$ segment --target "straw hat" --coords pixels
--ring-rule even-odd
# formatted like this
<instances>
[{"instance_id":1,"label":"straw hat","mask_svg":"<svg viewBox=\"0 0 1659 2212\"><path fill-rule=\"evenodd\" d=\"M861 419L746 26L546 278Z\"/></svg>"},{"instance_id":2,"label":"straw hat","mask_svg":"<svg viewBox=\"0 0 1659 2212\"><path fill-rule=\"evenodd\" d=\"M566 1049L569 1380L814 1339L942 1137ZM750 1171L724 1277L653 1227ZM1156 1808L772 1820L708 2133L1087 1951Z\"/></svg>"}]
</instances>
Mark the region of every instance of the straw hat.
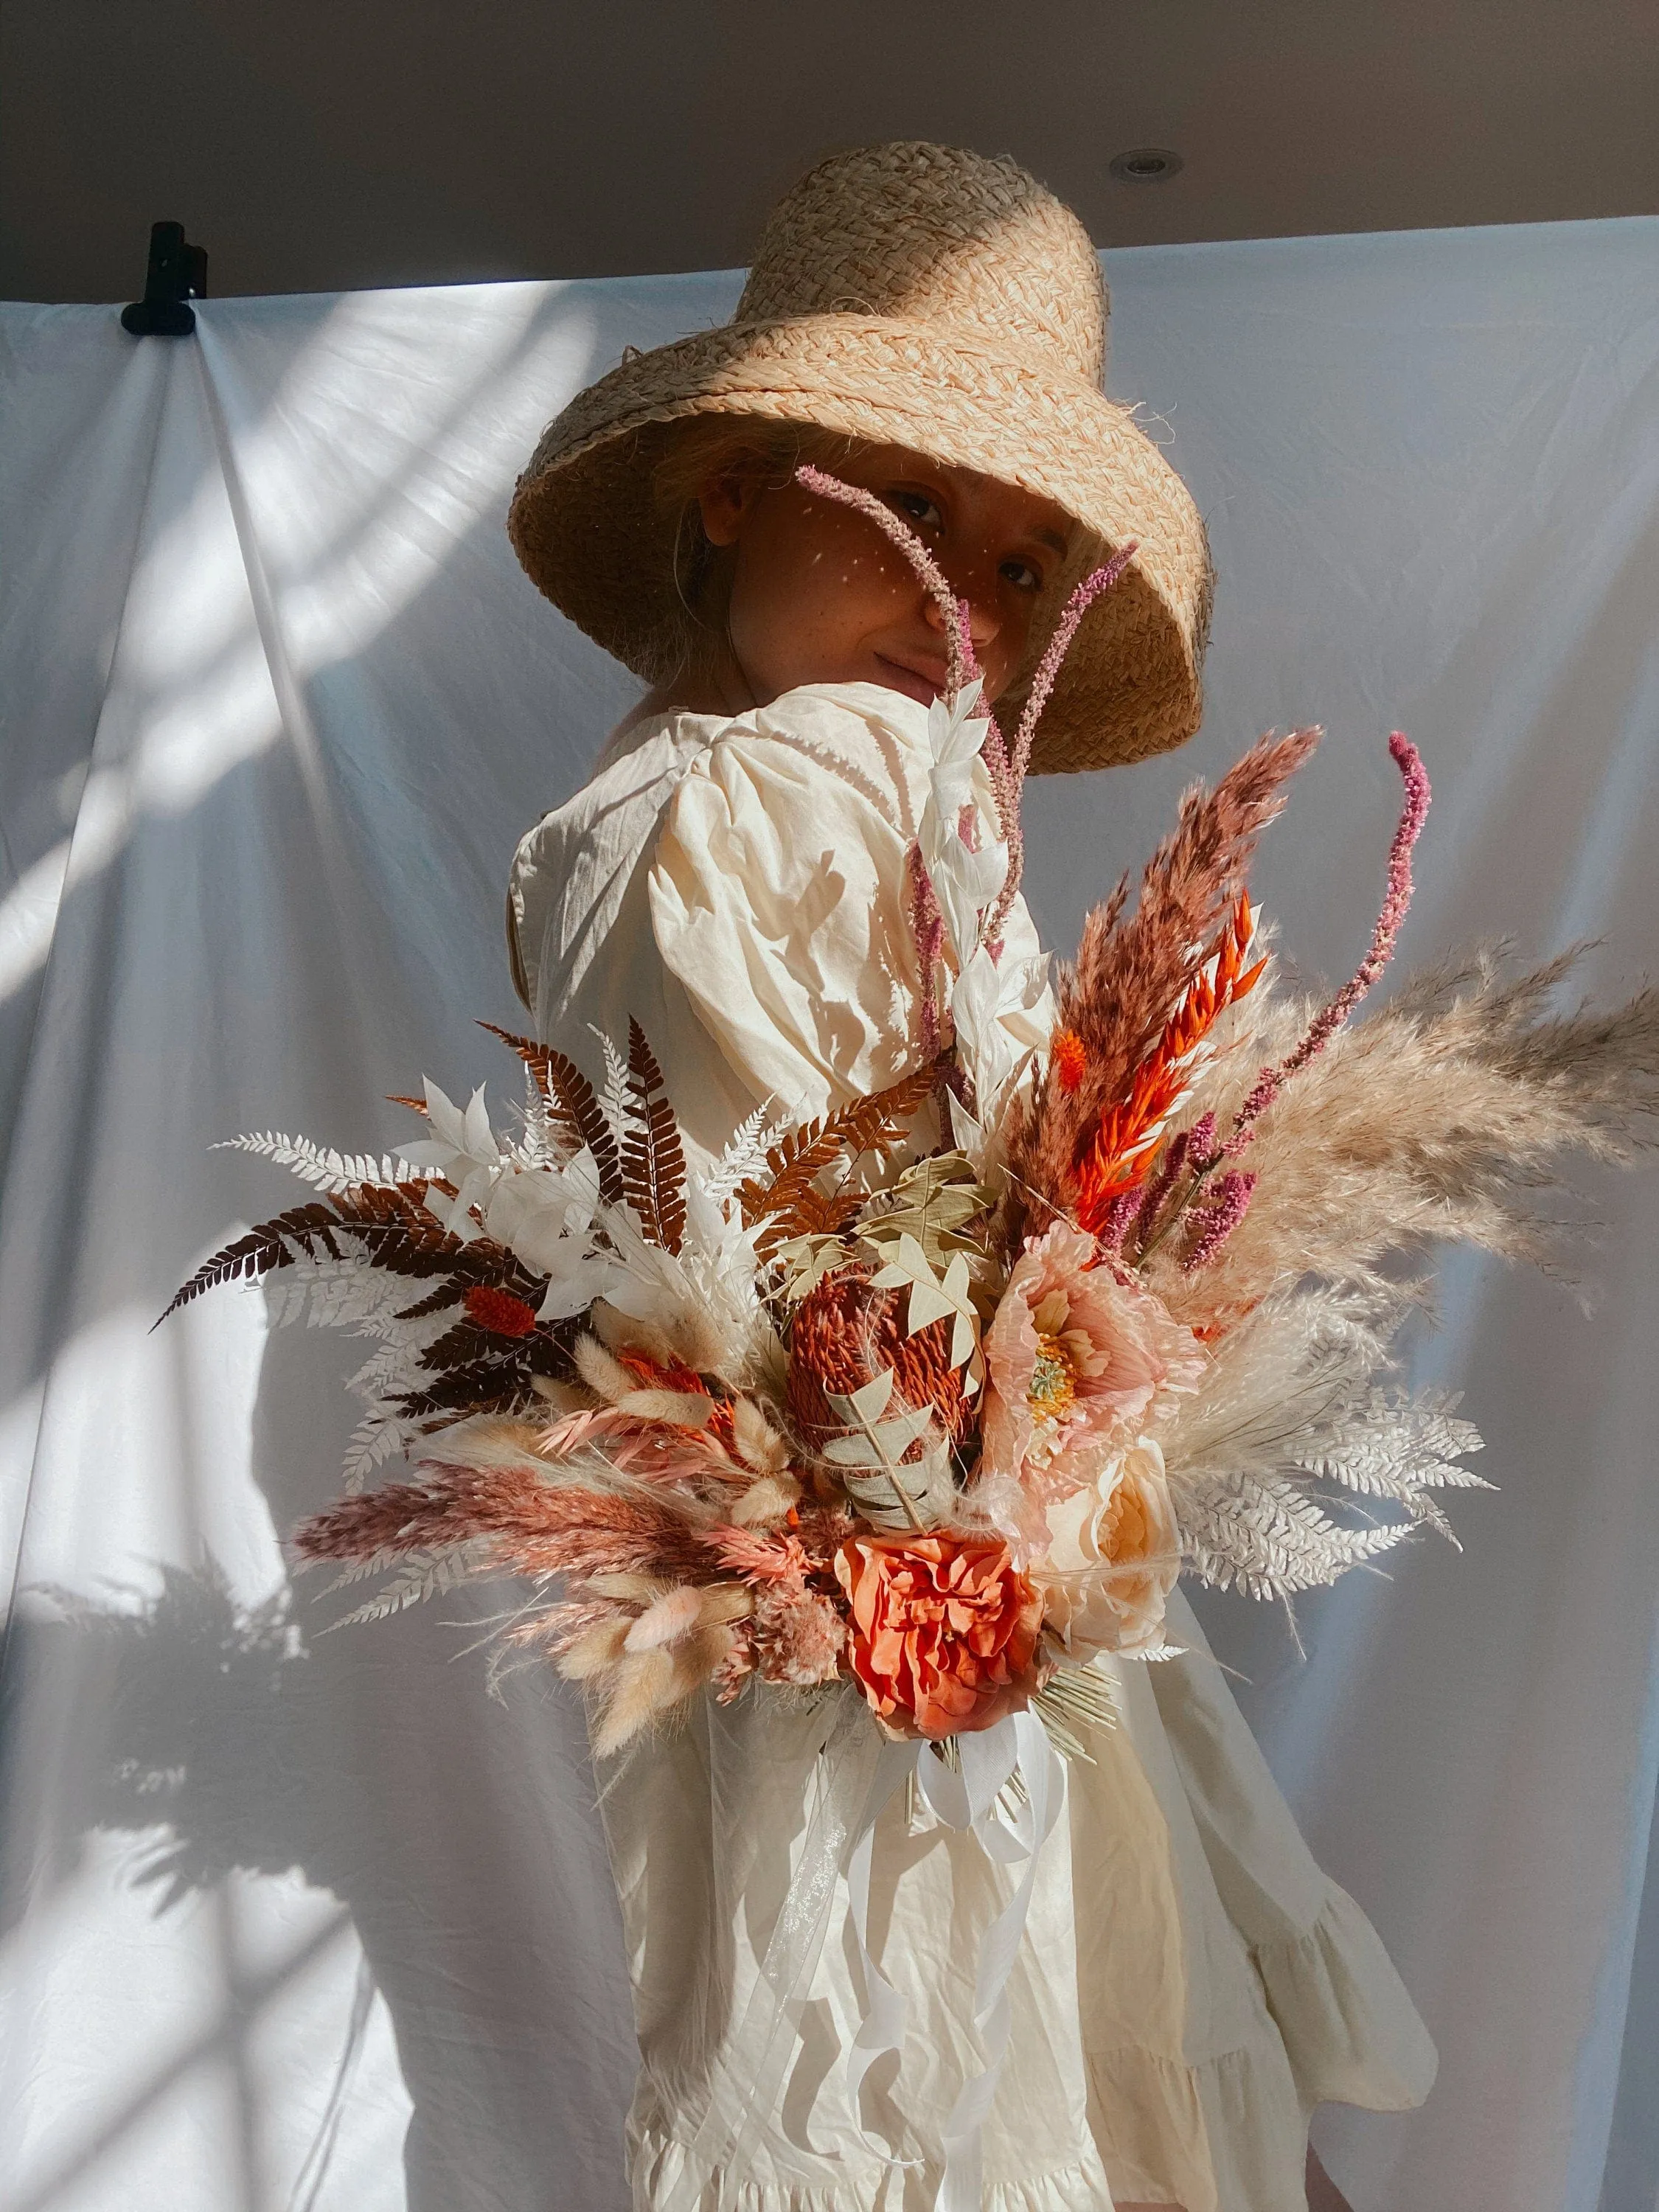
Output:
<instances>
[{"instance_id":1,"label":"straw hat","mask_svg":"<svg viewBox=\"0 0 1659 2212\"><path fill-rule=\"evenodd\" d=\"M624 361L574 400L550 426L517 487L507 526L520 562L540 589L586 633L642 675L659 678L682 622L672 570L677 518L660 510L653 477L679 425L707 416L752 417L902 447L1042 495L1085 526L1088 562L1133 538L1139 549L1121 582L1089 612L1042 720L1033 769L1077 769L1134 759L1180 744L1197 728L1212 580L1203 524L1186 489L1127 410L1103 394L1108 301L1097 255L1079 219L1016 163L921 143L898 143L836 156L814 169L774 210L732 321Z\"/></svg>"}]
</instances>

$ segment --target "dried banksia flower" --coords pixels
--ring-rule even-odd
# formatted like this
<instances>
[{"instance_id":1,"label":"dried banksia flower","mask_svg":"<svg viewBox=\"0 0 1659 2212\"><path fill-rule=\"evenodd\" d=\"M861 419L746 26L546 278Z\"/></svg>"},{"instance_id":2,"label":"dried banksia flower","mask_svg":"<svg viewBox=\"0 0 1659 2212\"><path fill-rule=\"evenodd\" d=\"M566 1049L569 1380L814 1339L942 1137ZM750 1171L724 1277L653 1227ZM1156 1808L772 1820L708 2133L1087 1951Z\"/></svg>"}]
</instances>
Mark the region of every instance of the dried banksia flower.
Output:
<instances>
[{"instance_id":1,"label":"dried banksia flower","mask_svg":"<svg viewBox=\"0 0 1659 2212\"><path fill-rule=\"evenodd\" d=\"M787 1389L791 1413L804 1439L815 1446L846 1432L845 1424L829 1406L826 1392L848 1397L884 1370L892 1370L896 1398L907 1407L931 1405L952 1440L961 1440L971 1418L960 1374L950 1363L951 1325L948 1316L907 1335L903 1293L874 1287L867 1270L855 1264L823 1278L800 1304L792 1325ZM923 1448L919 1441L906 1456L919 1459Z\"/></svg>"}]
</instances>

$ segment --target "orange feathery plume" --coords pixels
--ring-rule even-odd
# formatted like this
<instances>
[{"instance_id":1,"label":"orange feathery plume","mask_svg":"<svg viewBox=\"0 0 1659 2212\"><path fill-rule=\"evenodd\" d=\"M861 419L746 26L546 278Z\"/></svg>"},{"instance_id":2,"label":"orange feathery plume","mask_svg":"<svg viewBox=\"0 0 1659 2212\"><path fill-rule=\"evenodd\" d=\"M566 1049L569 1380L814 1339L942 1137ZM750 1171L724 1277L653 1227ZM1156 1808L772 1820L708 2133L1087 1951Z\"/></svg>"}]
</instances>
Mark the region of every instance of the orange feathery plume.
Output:
<instances>
[{"instance_id":1,"label":"orange feathery plume","mask_svg":"<svg viewBox=\"0 0 1659 2212\"><path fill-rule=\"evenodd\" d=\"M1050 1060L1061 1091L1067 1094L1074 1092L1081 1084L1087 1067L1087 1048L1075 1030L1067 1028L1056 1030L1050 1042Z\"/></svg>"},{"instance_id":2,"label":"orange feathery plume","mask_svg":"<svg viewBox=\"0 0 1659 2212\"><path fill-rule=\"evenodd\" d=\"M535 1307L512 1293L489 1285L474 1285L465 1291L464 1302L467 1312L480 1327L489 1333L514 1338L527 1336L534 1331L538 1317Z\"/></svg>"},{"instance_id":3,"label":"orange feathery plume","mask_svg":"<svg viewBox=\"0 0 1659 2212\"><path fill-rule=\"evenodd\" d=\"M1191 1080L1215 1022L1225 1008L1243 999L1255 985L1267 964L1265 957L1247 966L1255 936L1255 918L1247 893L1242 895L1203 967L1186 989L1153 1048L1136 1070L1127 1097L1105 1109L1079 1170L1075 1214L1079 1225L1096 1233L1103 1227L1111 1201L1144 1179L1165 1124L1190 1092Z\"/></svg>"}]
</instances>

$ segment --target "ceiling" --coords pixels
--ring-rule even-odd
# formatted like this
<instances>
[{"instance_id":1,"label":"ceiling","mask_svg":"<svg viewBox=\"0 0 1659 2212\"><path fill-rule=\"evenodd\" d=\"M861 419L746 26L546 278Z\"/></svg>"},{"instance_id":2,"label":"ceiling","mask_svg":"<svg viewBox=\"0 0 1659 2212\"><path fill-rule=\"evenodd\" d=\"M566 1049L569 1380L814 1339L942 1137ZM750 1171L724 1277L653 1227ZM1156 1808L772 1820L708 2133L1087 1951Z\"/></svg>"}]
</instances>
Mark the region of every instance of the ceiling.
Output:
<instances>
[{"instance_id":1,"label":"ceiling","mask_svg":"<svg viewBox=\"0 0 1659 2212\"><path fill-rule=\"evenodd\" d=\"M0 296L44 301L125 301L141 289L149 222L176 218L208 252L213 295L729 267L744 262L763 212L782 187L824 152L886 137L933 137L1017 155L1074 204L1101 245L1619 216L1659 210L1659 12L1646 0L4 0L0 9ZM1177 150L1185 167L1160 184L1115 181L1109 158L1147 144Z\"/></svg>"}]
</instances>

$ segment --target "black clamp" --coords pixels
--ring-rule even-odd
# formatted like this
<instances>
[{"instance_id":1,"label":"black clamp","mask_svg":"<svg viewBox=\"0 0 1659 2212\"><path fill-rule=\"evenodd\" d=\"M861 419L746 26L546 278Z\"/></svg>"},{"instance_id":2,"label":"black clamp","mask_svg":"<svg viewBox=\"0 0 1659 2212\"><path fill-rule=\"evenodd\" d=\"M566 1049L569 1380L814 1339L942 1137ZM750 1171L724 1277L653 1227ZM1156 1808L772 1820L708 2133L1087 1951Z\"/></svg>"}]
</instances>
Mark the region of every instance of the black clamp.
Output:
<instances>
[{"instance_id":1,"label":"black clamp","mask_svg":"<svg viewBox=\"0 0 1659 2212\"><path fill-rule=\"evenodd\" d=\"M206 297L207 252L203 247L188 244L182 223L160 221L152 226L144 297L124 308L120 319L123 328L134 336L185 337L195 332L196 317L187 301Z\"/></svg>"}]
</instances>

